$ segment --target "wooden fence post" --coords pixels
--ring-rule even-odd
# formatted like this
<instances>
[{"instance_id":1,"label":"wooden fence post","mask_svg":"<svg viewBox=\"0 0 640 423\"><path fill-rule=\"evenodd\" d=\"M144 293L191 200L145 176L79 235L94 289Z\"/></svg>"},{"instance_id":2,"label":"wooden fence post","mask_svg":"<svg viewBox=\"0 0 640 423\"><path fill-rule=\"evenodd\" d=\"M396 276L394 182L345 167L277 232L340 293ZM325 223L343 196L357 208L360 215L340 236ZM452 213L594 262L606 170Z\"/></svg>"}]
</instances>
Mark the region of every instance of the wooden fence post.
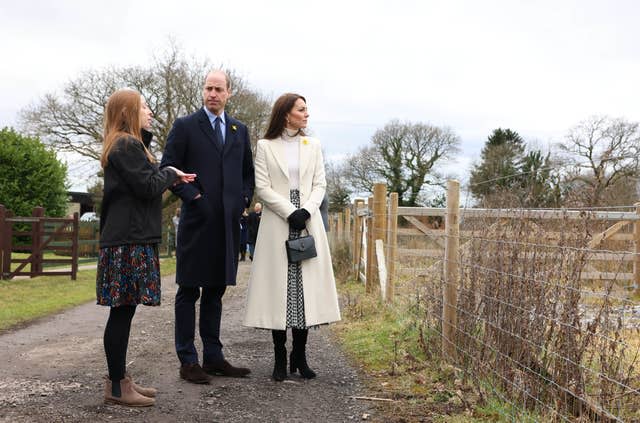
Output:
<instances>
[{"instance_id":1,"label":"wooden fence post","mask_svg":"<svg viewBox=\"0 0 640 423\"><path fill-rule=\"evenodd\" d=\"M635 220L633 224L634 251L633 272L633 278L635 293L636 295L640 295L640 221ZM640 203L636 203L636 214L640 215Z\"/></svg>"},{"instance_id":2,"label":"wooden fence post","mask_svg":"<svg viewBox=\"0 0 640 423\"><path fill-rule=\"evenodd\" d=\"M445 224L446 236L444 271L443 305L442 326L442 353L445 358L455 358L455 332L457 325L457 317L456 313L457 301L457 290L459 275L459 182L455 180L447 180L447 199L446 203L447 207Z\"/></svg>"},{"instance_id":3,"label":"wooden fence post","mask_svg":"<svg viewBox=\"0 0 640 423\"><path fill-rule=\"evenodd\" d=\"M367 241L366 236L366 230L367 220L366 216L362 216L360 220L359 239L359 247L357 259L356 276L358 282L362 281L364 284L366 277L366 245ZM363 209L363 213L364 211L367 209ZM365 262L363 267L363 261Z\"/></svg>"},{"instance_id":4,"label":"wooden fence post","mask_svg":"<svg viewBox=\"0 0 640 423\"><path fill-rule=\"evenodd\" d=\"M359 199L354 201L354 216L353 239L353 246L352 250L353 256L353 267L355 272L355 279L359 281L359 270L361 257L362 243L362 221L363 217L358 214L358 213L364 204L364 200Z\"/></svg>"},{"instance_id":5,"label":"wooden fence post","mask_svg":"<svg viewBox=\"0 0 640 423\"><path fill-rule=\"evenodd\" d=\"M5 227L6 209L4 205L0 204L0 275L2 274L3 270L4 251L5 245L5 241L4 237Z\"/></svg>"},{"instance_id":6,"label":"wooden fence post","mask_svg":"<svg viewBox=\"0 0 640 423\"><path fill-rule=\"evenodd\" d=\"M368 254L372 259L372 265L374 268L371 273L372 278L367 286L368 290L367 292L373 292L375 286L380 285L378 263L377 256L375 252L375 243L378 239L382 240L384 246L386 242L386 185L383 183L375 183L373 191L373 197L372 212L373 210L371 231L372 238L371 242L372 254Z\"/></svg>"},{"instance_id":7,"label":"wooden fence post","mask_svg":"<svg viewBox=\"0 0 640 423\"><path fill-rule=\"evenodd\" d=\"M344 239L343 226L343 212L339 212L335 215L337 216L336 233L336 240L338 244Z\"/></svg>"},{"instance_id":8,"label":"wooden fence post","mask_svg":"<svg viewBox=\"0 0 640 423\"><path fill-rule=\"evenodd\" d=\"M396 271L397 253L397 235L398 213L398 193L392 192L389 199L388 228L387 270L388 272L387 291L386 298L387 302L393 302Z\"/></svg>"},{"instance_id":9,"label":"wooden fence post","mask_svg":"<svg viewBox=\"0 0 640 423\"><path fill-rule=\"evenodd\" d=\"M0 279L8 279L10 274L11 268L12 239L13 237L13 223L6 220L13 217L13 213L9 210L5 210L5 214L3 220L2 237L0 240L3 244L2 251L3 249L2 268L0 274Z\"/></svg>"},{"instance_id":10,"label":"wooden fence post","mask_svg":"<svg viewBox=\"0 0 640 423\"><path fill-rule=\"evenodd\" d=\"M77 279L79 247L79 213L74 211L73 218L73 233L71 253L72 257L71 274L71 280L76 280Z\"/></svg>"},{"instance_id":11,"label":"wooden fence post","mask_svg":"<svg viewBox=\"0 0 640 423\"><path fill-rule=\"evenodd\" d=\"M336 236L335 231L335 226L334 217L333 213L329 213L328 216L328 224L329 228L328 235L328 239L331 252L334 248L334 240Z\"/></svg>"},{"instance_id":12,"label":"wooden fence post","mask_svg":"<svg viewBox=\"0 0 640 423\"><path fill-rule=\"evenodd\" d=\"M43 270L43 251L41 250L43 231L44 233L44 224L40 218L44 217L44 207L35 207L32 212L32 217L37 218L32 224L31 232L32 234L32 243L31 241L32 248L31 277L35 277L35 275L40 274Z\"/></svg>"},{"instance_id":13,"label":"wooden fence post","mask_svg":"<svg viewBox=\"0 0 640 423\"><path fill-rule=\"evenodd\" d=\"M347 240L348 240L348 238L351 234L351 210L348 206L344 211L344 235Z\"/></svg>"},{"instance_id":14,"label":"wooden fence post","mask_svg":"<svg viewBox=\"0 0 640 423\"><path fill-rule=\"evenodd\" d=\"M373 276L375 272L373 267L375 254L374 248L373 225L373 216L367 216L366 221L366 233L367 237L366 242L366 257L365 280L365 291L368 293L372 292L373 288ZM373 197L369 197L367 203L368 209L370 212L373 208L374 201Z\"/></svg>"},{"instance_id":15,"label":"wooden fence post","mask_svg":"<svg viewBox=\"0 0 640 423\"><path fill-rule=\"evenodd\" d=\"M382 239L376 239L375 242L376 253L377 273L378 278L380 285L380 292L382 301L386 302L387 298L387 285L388 277L386 265L385 252L385 248L384 243Z\"/></svg>"},{"instance_id":16,"label":"wooden fence post","mask_svg":"<svg viewBox=\"0 0 640 423\"><path fill-rule=\"evenodd\" d=\"M373 209L375 227L374 231L375 239L381 239L385 245L387 241L387 198L386 200L387 188L385 183L376 183L374 186L374 211Z\"/></svg>"}]
</instances>

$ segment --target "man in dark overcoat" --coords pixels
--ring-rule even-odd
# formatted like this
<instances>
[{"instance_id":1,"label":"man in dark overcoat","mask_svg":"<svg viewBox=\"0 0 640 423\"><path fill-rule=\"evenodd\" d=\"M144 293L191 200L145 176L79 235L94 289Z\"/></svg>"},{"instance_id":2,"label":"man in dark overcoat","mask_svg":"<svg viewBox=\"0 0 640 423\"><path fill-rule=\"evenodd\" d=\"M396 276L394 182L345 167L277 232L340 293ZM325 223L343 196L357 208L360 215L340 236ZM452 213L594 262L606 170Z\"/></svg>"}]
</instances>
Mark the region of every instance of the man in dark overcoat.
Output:
<instances>
[{"instance_id":1,"label":"man in dark overcoat","mask_svg":"<svg viewBox=\"0 0 640 423\"><path fill-rule=\"evenodd\" d=\"M211 375L242 377L250 373L249 369L232 366L224 357L220 340L220 326L223 295L228 285L235 285L238 262L239 220L245 208L250 204L254 187L254 170L250 142L247 127L224 112L224 107L231 94L230 78L222 70L207 73L203 90L204 107L193 114L176 119L168 137L160 167L172 166L198 175L194 183L176 185L172 190L182 201L176 252L177 260L176 280L178 287L175 302L175 342L177 354L181 363L180 377L192 383L209 383ZM203 345L202 367L194 344L195 330L195 303L200 298L199 330Z\"/></svg>"},{"instance_id":2,"label":"man in dark overcoat","mask_svg":"<svg viewBox=\"0 0 640 423\"><path fill-rule=\"evenodd\" d=\"M257 238L261 216L262 206L260 202L256 202L254 206L254 210L249 215L247 219L248 231L248 239L247 241L249 248L250 259L253 260L255 250L255 246Z\"/></svg>"}]
</instances>

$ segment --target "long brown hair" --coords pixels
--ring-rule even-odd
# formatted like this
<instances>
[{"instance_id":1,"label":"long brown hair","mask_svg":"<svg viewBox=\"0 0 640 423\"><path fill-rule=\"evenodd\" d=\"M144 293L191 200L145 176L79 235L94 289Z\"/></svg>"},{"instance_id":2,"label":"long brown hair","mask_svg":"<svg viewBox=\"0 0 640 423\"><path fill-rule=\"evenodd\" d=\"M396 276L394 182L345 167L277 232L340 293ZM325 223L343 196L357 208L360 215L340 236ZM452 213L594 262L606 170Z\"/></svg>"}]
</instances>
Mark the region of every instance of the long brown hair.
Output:
<instances>
[{"instance_id":1,"label":"long brown hair","mask_svg":"<svg viewBox=\"0 0 640 423\"><path fill-rule=\"evenodd\" d=\"M134 90L128 89L121 89L114 92L109 98L105 107L104 118L103 148L100 160L102 168L106 167L108 163L108 156L118 139L129 136L134 138L140 141L150 162L154 163L156 161L154 157L143 144L141 134L140 110L142 99L140 93Z\"/></svg>"},{"instance_id":2,"label":"long brown hair","mask_svg":"<svg viewBox=\"0 0 640 423\"><path fill-rule=\"evenodd\" d=\"M278 98L274 104L271 115L267 131L264 136L265 139L275 139L280 137L284 131L286 122L286 116L293 108L297 100L302 99L306 104L306 99L301 95L293 93L285 93ZM302 129L300 131L301 135L306 135Z\"/></svg>"}]
</instances>

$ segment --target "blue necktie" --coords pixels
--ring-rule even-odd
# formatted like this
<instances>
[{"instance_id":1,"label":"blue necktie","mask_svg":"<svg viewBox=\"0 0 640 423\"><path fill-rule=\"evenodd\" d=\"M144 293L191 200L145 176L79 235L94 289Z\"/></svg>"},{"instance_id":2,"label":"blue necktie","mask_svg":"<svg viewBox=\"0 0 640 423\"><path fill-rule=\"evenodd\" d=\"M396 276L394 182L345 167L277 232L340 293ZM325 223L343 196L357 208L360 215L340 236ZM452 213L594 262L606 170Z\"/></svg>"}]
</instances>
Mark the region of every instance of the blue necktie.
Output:
<instances>
[{"instance_id":1,"label":"blue necktie","mask_svg":"<svg viewBox=\"0 0 640 423\"><path fill-rule=\"evenodd\" d=\"M220 124L221 119L219 116L215 118L214 125L214 132L218 142L221 147L224 146L224 140L221 129Z\"/></svg>"}]
</instances>

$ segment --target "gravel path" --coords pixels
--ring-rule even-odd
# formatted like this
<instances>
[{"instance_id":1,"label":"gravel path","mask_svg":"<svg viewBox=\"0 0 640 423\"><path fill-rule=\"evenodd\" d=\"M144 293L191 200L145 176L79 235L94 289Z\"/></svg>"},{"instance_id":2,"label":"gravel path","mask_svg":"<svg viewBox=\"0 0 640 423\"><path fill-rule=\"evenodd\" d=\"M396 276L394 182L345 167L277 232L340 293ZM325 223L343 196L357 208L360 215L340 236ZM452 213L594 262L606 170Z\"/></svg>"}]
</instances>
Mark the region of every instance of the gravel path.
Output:
<instances>
[{"instance_id":1,"label":"gravel path","mask_svg":"<svg viewBox=\"0 0 640 423\"><path fill-rule=\"evenodd\" d=\"M282 383L271 382L272 348L270 332L241 327L246 286L251 264L247 262L240 265L238 286L229 288L224 298L222 338L227 358L234 364L251 367L252 373L249 378L237 379L218 377L209 385L195 385L184 382L178 377L178 365L173 346L173 303L176 287L173 276L163 278L162 307L139 307L133 322L128 358L128 369L139 383L156 387L160 390L156 406L144 409L135 409L102 404L103 375L107 372L102 343L102 334L109 309L89 303L39 321L32 325L0 336L0 422L7 422L190 422L347 422L373 418L371 404L351 398L366 394L357 374L333 342L327 327L310 332L308 362L318 373L318 378L309 381L293 376Z\"/></svg>"}]
</instances>

